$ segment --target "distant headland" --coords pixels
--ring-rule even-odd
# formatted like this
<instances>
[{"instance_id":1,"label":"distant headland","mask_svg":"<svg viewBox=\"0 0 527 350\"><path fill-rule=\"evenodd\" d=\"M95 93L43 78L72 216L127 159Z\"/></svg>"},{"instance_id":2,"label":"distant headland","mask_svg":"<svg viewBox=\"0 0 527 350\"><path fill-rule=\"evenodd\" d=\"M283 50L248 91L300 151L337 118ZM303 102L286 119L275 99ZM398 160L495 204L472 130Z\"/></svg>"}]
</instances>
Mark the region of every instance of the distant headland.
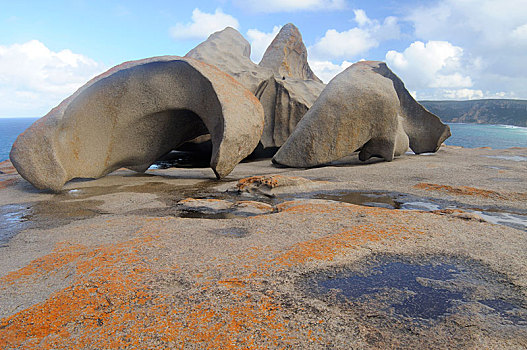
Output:
<instances>
[{"instance_id":1,"label":"distant headland","mask_svg":"<svg viewBox=\"0 0 527 350\"><path fill-rule=\"evenodd\" d=\"M527 100L505 99L483 99L479 100L457 101L418 101L431 112L437 115L445 122L456 122L486 124L500 124L527 127Z\"/></svg>"}]
</instances>

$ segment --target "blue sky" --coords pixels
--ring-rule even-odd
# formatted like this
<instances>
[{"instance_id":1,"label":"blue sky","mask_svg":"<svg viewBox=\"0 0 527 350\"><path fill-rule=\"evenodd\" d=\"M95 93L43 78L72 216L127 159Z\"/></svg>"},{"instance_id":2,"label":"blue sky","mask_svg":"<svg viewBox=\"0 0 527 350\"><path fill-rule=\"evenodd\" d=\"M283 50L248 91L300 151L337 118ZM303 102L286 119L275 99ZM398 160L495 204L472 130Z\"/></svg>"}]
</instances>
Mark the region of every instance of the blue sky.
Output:
<instances>
[{"instance_id":1,"label":"blue sky","mask_svg":"<svg viewBox=\"0 0 527 350\"><path fill-rule=\"evenodd\" d=\"M0 117L32 116L40 117L95 75L124 61L160 55L183 55L213 32L229 25L239 30L253 46L253 60L258 62L266 47L281 26L291 21L300 29L307 47L312 68L325 82L350 64L362 59L386 61L391 69L402 78L408 89L419 99L522 98L527 98L527 74L524 66L527 61L527 0L427 0L423 1L281 0L270 0L146 1L77 0L67 1L0 1Z\"/></svg>"}]
</instances>

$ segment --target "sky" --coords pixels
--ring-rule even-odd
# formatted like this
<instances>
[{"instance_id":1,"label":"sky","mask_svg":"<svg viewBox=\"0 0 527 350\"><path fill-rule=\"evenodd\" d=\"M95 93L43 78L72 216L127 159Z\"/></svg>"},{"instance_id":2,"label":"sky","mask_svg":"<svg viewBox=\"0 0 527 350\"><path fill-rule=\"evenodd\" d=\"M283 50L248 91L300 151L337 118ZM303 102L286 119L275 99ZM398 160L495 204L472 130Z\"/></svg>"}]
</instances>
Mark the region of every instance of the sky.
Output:
<instances>
[{"instance_id":1,"label":"sky","mask_svg":"<svg viewBox=\"0 0 527 350\"><path fill-rule=\"evenodd\" d=\"M527 0L368 0L198 0L194 1L160 0L141 1L83 0L57 1L0 0L0 117L41 117L94 76L122 62L160 55L184 55L214 32L229 26L236 28L252 45L252 61L258 63L270 42L284 23L293 23L300 29L308 51L308 60L314 72L326 83L351 64L363 59L384 61L401 78L412 95L420 100L499 98L527 99Z\"/></svg>"}]
</instances>

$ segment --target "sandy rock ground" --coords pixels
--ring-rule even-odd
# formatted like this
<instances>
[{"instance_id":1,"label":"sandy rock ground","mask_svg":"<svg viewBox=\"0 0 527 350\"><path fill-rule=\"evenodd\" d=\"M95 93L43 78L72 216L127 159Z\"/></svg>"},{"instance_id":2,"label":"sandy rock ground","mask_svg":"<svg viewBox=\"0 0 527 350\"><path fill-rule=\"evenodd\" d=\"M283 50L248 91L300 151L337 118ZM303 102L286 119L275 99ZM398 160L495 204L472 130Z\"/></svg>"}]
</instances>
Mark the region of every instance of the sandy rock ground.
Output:
<instances>
[{"instance_id":1,"label":"sandy rock ground","mask_svg":"<svg viewBox=\"0 0 527 350\"><path fill-rule=\"evenodd\" d=\"M326 167L307 169L277 168L267 160L239 164L227 178L218 182L210 169L182 169L148 170L144 175L122 170L97 180L69 182L59 194L37 191L15 173L8 162L0 163L0 349L35 349L250 348L354 349L405 348L521 349L527 346L527 149L465 149L446 146L434 155L406 155L389 163L372 161L362 164L352 157Z\"/></svg>"}]
</instances>

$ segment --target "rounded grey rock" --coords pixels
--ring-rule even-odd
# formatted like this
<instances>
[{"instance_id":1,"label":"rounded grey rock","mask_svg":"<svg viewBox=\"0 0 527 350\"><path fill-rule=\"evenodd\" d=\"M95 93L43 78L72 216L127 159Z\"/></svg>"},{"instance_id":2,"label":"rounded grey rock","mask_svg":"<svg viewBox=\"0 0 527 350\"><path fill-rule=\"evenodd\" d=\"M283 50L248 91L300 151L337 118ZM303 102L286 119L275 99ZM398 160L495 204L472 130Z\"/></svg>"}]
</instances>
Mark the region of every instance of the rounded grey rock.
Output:
<instances>
[{"instance_id":1,"label":"rounded grey rock","mask_svg":"<svg viewBox=\"0 0 527 350\"><path fill-rule=\"evenodd\" d=\"M441 122L439 118L428 111L413 99L405 88L403 83L383 62L363 61L354 64L332 79L286 141L273 158L273 162L292 167L311 167L330 163L358 151L360 160L366 160L372 157L378 157L390 161L396 156L404 154L409 146L415 153L436 152L444 140L450 136L449 127Z\"/></svg>"}]
</instances>

